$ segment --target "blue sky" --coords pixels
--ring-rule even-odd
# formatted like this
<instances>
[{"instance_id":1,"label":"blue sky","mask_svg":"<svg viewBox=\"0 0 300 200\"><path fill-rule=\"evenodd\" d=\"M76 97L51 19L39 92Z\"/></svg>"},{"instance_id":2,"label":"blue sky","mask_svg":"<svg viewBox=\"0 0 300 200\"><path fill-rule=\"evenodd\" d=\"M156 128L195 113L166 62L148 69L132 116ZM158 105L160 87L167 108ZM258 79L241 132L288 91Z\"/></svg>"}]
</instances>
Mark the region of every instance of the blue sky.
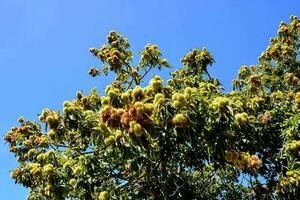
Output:
<instances>
[{"instance_id":1,"label":"blue sky","mask_svg":"<svg viewBox=\"0 0 300 200\"><path fill-rule=\"evenodd\" d=\"M96 87L100 92L111 79L104 77L90 78L87 73L90 66L98 64L97 60L88 52L88 47L100 47L105 41L105 37L110 30L117 30L130 39L133 52L139 52L146 43L158 44L163 54L175 68L180 67L179 59L190 49L195 47L199 48L206 47L214 56L216 64L210 68L211 75L220 79L227 90L231 90L231 80L235 77L237 69L243 64L249 65L257 63L257 58L268 44L269 38L275 35L280 21L288 21L291 14L300 17L300 0L281 1L277 0L255 0L249 1L227 0L171 0L167 1L157 0L148 1L134 0L89 0L85 1L67 0L33 0L29 1L19 0L0 0L0 89L1 93L0 104L0 129L1 139L12 126L17 124L16 119L21 115L30 120L36 120L39 112L46 107L56 110L62 108L62 101L74 98L76 90L81 90L86 94L91 88ZM15 184L9 177L9 170L17 166L12 153L8 153L8 147L2 139L0 143L0 199L20 200L26 198L27 190ZM161 77L168 78L168 72L160 72Z\"/></svg>"}]
</instances>

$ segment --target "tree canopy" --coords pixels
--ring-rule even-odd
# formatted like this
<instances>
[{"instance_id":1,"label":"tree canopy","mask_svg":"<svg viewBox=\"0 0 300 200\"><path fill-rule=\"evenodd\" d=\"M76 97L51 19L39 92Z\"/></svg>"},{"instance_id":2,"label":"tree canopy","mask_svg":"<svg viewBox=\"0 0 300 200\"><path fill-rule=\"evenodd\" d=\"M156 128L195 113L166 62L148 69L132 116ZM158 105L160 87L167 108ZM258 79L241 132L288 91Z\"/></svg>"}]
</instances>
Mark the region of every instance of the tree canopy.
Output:
<instances>
[{"instance_id":1,"label":"tree canopy","mask_svg":"<svg viewBox=\"0 0 300 200\"><path fill-rule=\"evenodd\" d=\"M182 67L172 71L170 79L164 82L158 75L153 76L147 85L143 83L152 69L162 70L171 67L156 45L148 44L139 52L140 60L135 65L132 60L133 55L127 38L114 31L109 33L106 44L99 48L89 48L90 52L101 61L102 66L89 69L90 76L114 74L116 78L106 88L103 96L93 89L88 96L78 91L74 100L64 102L62 111L44 109L38 117L38 123L19 118L19 126L11 128L4 138L9 144L9 149L15 156L19 166L10 173L15 182L30 189L28 199L97 199L102 200L113 199L294 199L300 196L300 65L298 58L300 43L300 20L292 15L290 23L280 23L278 34L270 40L270 44L259 58L257 65L243 66L239 69L231 92L225 92L220 82L209 74L208 69L214 62L213 56L205 48L193 49L181 58Z\"/></svg>"}]
</instances>

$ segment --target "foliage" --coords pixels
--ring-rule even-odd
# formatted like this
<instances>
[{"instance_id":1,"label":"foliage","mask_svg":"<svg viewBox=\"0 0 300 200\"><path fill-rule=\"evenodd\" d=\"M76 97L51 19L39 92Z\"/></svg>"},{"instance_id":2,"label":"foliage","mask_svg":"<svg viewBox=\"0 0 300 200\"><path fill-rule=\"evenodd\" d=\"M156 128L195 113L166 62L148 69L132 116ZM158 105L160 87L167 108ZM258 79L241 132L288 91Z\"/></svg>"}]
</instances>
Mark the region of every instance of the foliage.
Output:
<instances>
[{"instance_id":1,"label":"foliage","mask_svg":"<svg viewBox=\"0 0 300 200\"><path fill-rule=\"evenodd\" d=\"M259 58L259 64L250 66L242 66L233 82L234 90L229 93L224 93L218 80L210 77L207 67L214 63L212 55L205 49L193 49L182 58L183 67L171 73L171 78L164 85L162 79L157 75L152 78L146 87L139 86L150 71L156 68L160 70L170 66L156 45L147 44L144 50L140 52L140 61L136 66L132 65L132 53L127 39L116 32L110 32L107 38L107 43L100 48L91 48L90 52L104 64L100 68L92 67L88 73L93 77L110 72L115 73L115 80L105 88L105 96L100 96L94 89L86 97L79 91L74 100L64 102L63 111L43 110L39 117L39 122L32 122L19 118L20 126L12 128L5 137L20 166L11 172L11 177L18 183L31 189L28 199L198 199L293 199L300 195L300 83L300 62L296 60L299 52L300 21L292 15L290 24L281 23L276 37L272 38L268 47Z\"/></svg>"}]
</instances>

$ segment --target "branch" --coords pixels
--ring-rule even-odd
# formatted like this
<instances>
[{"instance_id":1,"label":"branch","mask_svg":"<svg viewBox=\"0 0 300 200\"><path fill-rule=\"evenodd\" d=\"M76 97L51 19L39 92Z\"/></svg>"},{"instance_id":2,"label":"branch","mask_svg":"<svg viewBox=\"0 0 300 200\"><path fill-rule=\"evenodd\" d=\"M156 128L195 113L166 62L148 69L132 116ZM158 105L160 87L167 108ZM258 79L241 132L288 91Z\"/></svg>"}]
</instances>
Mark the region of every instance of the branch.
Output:
<instances>
[{"instance_id":1,"label":"branch","mask_svg":"<svg viewBox=\"0 0 300 200\"><path fill-rule=\"evenodd\" d=\"M207 70L206 68L204 71L208 76L211 81L212 79L208 71Z\"/></svg>"},{"instance_id":2,"label":"branch","mask_svg":"<svg viewBox=\"0 0 300 200\"><path fill-rule=\"evenodd\" d=\"M145 72L141 77L141 81L148 73L148 71L149 73L152 68L153 67L149 67L149 69L145 71Z\"/></svg>"}]
</instances>

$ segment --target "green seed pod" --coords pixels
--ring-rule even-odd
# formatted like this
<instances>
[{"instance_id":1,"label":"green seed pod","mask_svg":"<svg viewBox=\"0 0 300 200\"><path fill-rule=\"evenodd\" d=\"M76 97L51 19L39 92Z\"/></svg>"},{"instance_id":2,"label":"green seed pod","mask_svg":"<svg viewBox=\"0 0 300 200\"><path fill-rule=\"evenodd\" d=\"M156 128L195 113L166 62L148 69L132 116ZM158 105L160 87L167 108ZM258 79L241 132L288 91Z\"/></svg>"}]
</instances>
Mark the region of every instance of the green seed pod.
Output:
<instances>
[{"instance_id":1,"label":"green seed pod","mask_svg":"<svg viewBox=\"0 0 300 200\"><path fill-rule=\"evenodd\" d=\"M104 132L107 131L107 127L106 123L101 122L99 125L100 131Z\"/></svg>"},{"instance_id":2,"label":"green seed pod","mask_svg":"<svg viewBox=\"0 0 300 200\"><path fill-rule=\"evenodd\" d=\"M59 117L57 113L52 113L51 115L47 116L46 121L50 129L56 129L59 123Z\"/></svg>"},{"instance_id":3,"label":"green seed pod","mask_svg":"<svg viewBox=\"0 0 300 200\"><path fill-rule=\"evenodd\" d=\"M108 85L105 89L105 93L108 94L108 92L114 87L112 85Z\"/></svg>"},{"instance_id":4,"label":"green seed pod","mask_svg":"<svg viewBox=\"0 0 300 200\"><path fill-rule=\"evenodd\" d=\"M135 102L134 107L137 108L144 108L144 104L142 102L138 101L139 102Z\"/></svg>"},{"instance_id":5,"label":"green seed pod","mask_svg":"<svg viewBox=\"0 0 300 200\"><path fill-rule=\"evenodd\" d=\"M64 101L63 105L64 107L68 107L72 106L72 103L68 101Z\"/></svg>"},{"instance_id":6,"label":"green seed pod","mask_svg":"<svg viewBox=\"0 0 300 200\"><path fill-rule=\"evenodd\" d=\"M134 90L133 90L131 95L133 99L137 100L138 99L143 95L143 91L141 87L140 86L136 86Z\"/></svg>"},{"instance_id":7,"label":"green seed pod","mask_svg":"<svg viewBox=\"0 0 300 200\"><path fill-rule=\"evenodd\" d=\"M151 80L150 82L150 86L156 91L160 89L161 87L162 89L162 80Z\"/></svg>"},{"instance_id":8,"label":"green seed pod","mask_svg":"<svg viewBox=\"0 0 300 200\"><path fill-rule=\"evenodd\" d=\"M48 159L50 157L55 155L55 154L54 150L49 150L49 151L45 153L45 158Z\"/></svg>"},{"instance_id":9,"label":"green seed pod","mask_svg":"<svg viewBox=\"0 0 300 200\"><path fill-rule=\"evenodd\" d=\"M44 116L43 115L39 115L39 121L44 122L45 120Z\"/></svg>"},{"instance_id":10,"label":"green seed pod","mask_svg":"<svg viewBox=\"0 0 300 200\"><path fill-rule=\"evenodd\" d=\"M113 98L117 97L117 94L115 90L113 89L111 90L109 90L108 94L107 92L108 97Z\"/></svg>"},{"instance_id":11,"label":"green seed pod","mask_svg":"<svg viewBox=\"0 0 300 200\"><path fill-rule=\"evenodd\" d=\"M182 126L186 124L188 122L187 117L182 114L177 114L173 117L172 122L172 124L178 126Z\"/></svg>"},{"instance_id":12,"label":"green seed pod","mask_svg":"<svg viewBox=\"0 0 300 200\"><path fill-rule=\"evenodd\" d=\"M218 89L217 88L214 84L208 83L207 86L208 90L211 91Z\"/></svg>"},{"instance_id":13,"label":"green seed pod","mask_svg":"<svg viewBox=\"0 0 300 200\"><path fill-rule=\"evenodd\" d=\"M49 174L54 172L54 168L52 164L48 164L43 167L43 171L45 174Z\"/></svg>"},{"instance_id":14,"label":"green seed pod","mask_svg":"<svg viewBox=\"0 0 300 200\"><path fill-rule=\"evenodd\" d=\"M37 166L33 167L30 171L31 174L36 177L36 176L40 176L41 174L41 167L40 166Z\"/></svg>"},{"instance_id":15,"label":"green seed pod","mask_svg":"<svg viewBox=\"0 0 300 200\"><path fill-rule=\"evenodd\" d=\"M165 99L164 98L160 98L158 99L154 102L155 106L162 105L165 103Z\"/></svg>"},{"instance_id":16,"label":"green seed pod","mask_svg":"<svg viewBox=\"0 0 300 200\"><path fill-rule=\"evenodd\" d=\"M144 94L149 96L150 95L155 92L153 87L152 86L148 86L144 88L143 91Z\"/></svg>"},{"instance_id":17,"label":"green seed pod","mask_svg":"<svg viewBox=\"0 0 300 200\"><path fill-rule=\"evenodd\" d=\"M101 104L104 105L109 105L110 101L111 101L111 97L107 96L103 96L102 98L101 96Z\"/></svg>"},{"instance_id":18,"label":"green seed pod","mask_svg":"<svg viewBox=\"0 0 300 200\"><path fill-rule=\"evenodd\" d=\"M294 171L287 171L286 174L288 176L293 176L294 175Z\"/></svg>"},{"instance_id":19,"label":"green seed pod","mask_svg":"<svg viewBox=\"0 0 300 200\"><path fill-rule=\"evenodd\" d=\"M117 130L115 133L115 136L114 136L116 140L120 140L123 136L123 134L121 130Z\"/></svg>"},{"instance_id":20,"label":"green seed pod","mask_svg":"<svg viewBox=\"0 0 300 200\"><path fill-rule=\"evenodd\" d=\"M182 104L177 100L175 100L172 104L173 107L178 108L182 107Z\"/></svg>"},{"instance_id":21,"label":"green seed pod","mask_svg":"<svg viewBox=\"0 0 300 200\"><path fill-rule=\"evenodd\" d=\"M184 95L182 94L178 94L178 95L177 99L180 103L185 104L186 101Z\"/></svg>"},{"instance_id":22,"label":"green seed pod","mask_svg":"<svg viewBox=\"0 0 300 200\"><path fill-rule=\"evenodd\" d=\"M78 100L82 99L82 93L79 91L76 92L76 97Z\"/></svg>"},{"instance_id":23,"label":"green seed pod","mask_svg":"<svg viewBox=\"0 0 300 200\"><path fill-rule=\"evenodd\" d=\"M50 130L47 134L52 140L55 138L56 134L54 130Z\"/></svg>"},{"instance_id":24,"label":"green seed pod","mask_svg":"<svg viewBox=\"0 0 300 200\"><path fill-rule=\"evenodd\" d=\"M29 155L27 156L31 156L30 157L34 155L35 155L36 151L35 149L30 149L27 154Z\"/></svg>"},{"instance_id":25,"label":"green seed pod","mask_svg":"<svg viewBox=\"0 0 300 200\"><path fill-rule=\"evenodd\" d=\"M158 102L160 100L158 99L163 99L164 101L164 95L162 93L158 93L155 95L154 102Z\"/></svg>"},{"instance_id":26,"label":"green seed pod","mask_svg":"<svg viewBox=\"0 0 300 200\"><path fill-rule=\"evenodd\" d=\"M177 93L175 93L172 95L172 99L173 101L178 100L179 93L175 92Z\"/></svg>"},{"instance_id":27,"label":"green seed pod","mask_svg":"<svg viewBox=\"0 0 300 200\"><path fill-rule=\"evenodd\" d=\"M32 145L32 141L28 139L22 142L24 143L21 143L25 146L31 146Z\"/></svg>"},{"instance_id":28,"label":"green seed pod","mask_svg":"<svg viewBox=\"0 0 300 200\"><path fill-rule=\"evenodd\" d=\"M112 135L111 135L106 138L104 140L105 145L108 146L112 145L115 141L115 137Z\"/></svg>"},{"instance_id":29,"label":"green seed pod","mask_svg":"<svg viewBox=\"0 0 300 200\"><path fill-rule=\"evenodd\" d=\"M82 155L78 157L78 158L80 162L84 162L85 160L85 156Z\"/></svg>"},{"instance_id":30,"label":"green seed pod","mask_svg":"<svg viewBox=\"0 0 300 200\"><path fill-rule=\"evenodd\" d=\"M38 155L36 159L41 162L41 161L45 160L45 154L42 153Z\"/></svg>"},{"instance_id":31,"label":"green seed pod","mask_svg":"<svg viewBox=\"0 0 300 200\"><path fill-rule=\"evenodd\" d=\"M21 117L18 118L18 122L20 123L24 123L24 119L22 115Z\"/></svg>"},{"instance_id":32,"label":"green seed pod","mask_svg":"<svg viewBox=\"0 0 300 200\"><path fill-rule=\"evenodd\" d=\"M138 123L135 123L134 127L133 128L133 132L135 135L135 136L139 137L143 134L143 130L142 126Z\"/></svg>"},{"instance_id":33,"label":"green seed pod","mask_svg":"<svg viewBox=\"0 0 300 200\"><path fill-rule=\"evenodd\" d=\"M72 166L72 162L70 161L66 161L66 162L63 166L64 169L70 168Z\"/></svg>"},{"instance_id":34,"label":"green seed pod","mask_svg":"<svg viewBox=\"0 0 300 200\"><path fill-rule=\"evenodd\" d=\"M82 167L79 166L77 167L73 170L74 175L78 175L82 174L83 170Z\"/></svg>"},{"instance_id":35,"label":"green seed pod","mask_svg":"<svg viewBox=\"0 0 300 200\"><path fill-rule=\"evenodd\" d=\"M100 192L100 193L98 197L99 200L108 200L108 195L109 195L107 191L104 191Z\"/></svg>"},{"instance_id":36,"label":"green seed pod","mask_svg":"<svg viewBox=\"0 0 300 200\"><path fill-rule=\"evenodd\" d=\"M238 124L246 124L248 121L248 114L244 112L243 113L239 113L235 114L235 119Z\"/></svg>"},{"instance_id":37,"label":"green seed pod","mask_svg":"<svg viewBox=\"0 0 300 200\"><path fill-rule=\"evenodd\" d=\"M126 93L122 93L121 98L123 102L128 103L130 100L130 96L132 95L128 92L124 92Z\"/></svg>"},{"instance_id":38,"label":"green seed pod","mask_svg":"<svg viewBox=\"0 0 300 200\"><path fill-rule=\"evenodd\" d=\"M144 106L144 112L145 112L150 115L151 115L154 109L154 105L151 103L146 103Z\"/></svg>"},{"instance_id":39,"label":"green seed pod","mask_svg":"<svg viewBox=\"0 0 300 200\"><path fill-rule=\"evenodd\" d=\"M73 178L74 179L70 179L69 181L69 185L73 186L73 187L77 184L77 180Z\"/></svg>"}]
</instances>

